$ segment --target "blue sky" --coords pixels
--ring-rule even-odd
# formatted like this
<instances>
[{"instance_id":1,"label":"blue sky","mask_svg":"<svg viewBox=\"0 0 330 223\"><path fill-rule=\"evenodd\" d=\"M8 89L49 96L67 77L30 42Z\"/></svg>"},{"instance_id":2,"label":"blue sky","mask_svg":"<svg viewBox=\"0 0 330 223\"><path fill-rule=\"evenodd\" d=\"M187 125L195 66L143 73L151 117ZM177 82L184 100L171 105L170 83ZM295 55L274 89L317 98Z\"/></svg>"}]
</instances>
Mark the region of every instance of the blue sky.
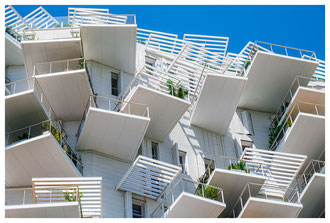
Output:
<instances>
[{"instance_id":1,"label":"blue sky","mask_svg":"<svg viewBox=\"0 0 330 223\"><path fill-rule=\"evenodd\" d=\"M119 14L137 14L137 27L148 29L178 34L181 36L185 33L222 36L229 37L229 46L228 50L238 54L248 41L253 41L257 40L292 47L315 51L318 58L325 59L325 6L222 6L218 5L204 6L158 6L141 5L135 6L74 6L63 6L45 5L44 7L49 13L55 17L60 16L67 16L67 7L84 7L109 8L110 13ZM13 6L22 16L24 16L39 6Z\"/></svg>"}]
</instances>

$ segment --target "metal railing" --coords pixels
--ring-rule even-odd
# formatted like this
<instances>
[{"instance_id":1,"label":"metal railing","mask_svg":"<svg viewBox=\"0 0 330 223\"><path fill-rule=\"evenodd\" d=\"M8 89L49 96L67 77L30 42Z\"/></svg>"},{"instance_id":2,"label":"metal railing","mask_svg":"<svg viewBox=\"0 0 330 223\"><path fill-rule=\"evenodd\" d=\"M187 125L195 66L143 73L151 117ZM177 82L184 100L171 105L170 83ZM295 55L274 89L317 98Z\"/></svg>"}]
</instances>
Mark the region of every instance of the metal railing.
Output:
<instances>
[{"instance_id":1,"label":"metal railing","mask_svg":"<svg viewBox=\"0 0 330 223\"><path fill-rule=\"evenodd\" d=\"M15 30L10 28L11 27L6 27L5 32L7 33L18 42L20 43L22 40L22 35L17 33Z\"/></svg>"},{"instance_id":2,"label":"metal railing","mask_svg":"<svg viewBox=\"0 0 330 223\"><path fill-rule=\"evenodd\" d=\"M51 133L61 147L69 158L80 172L82 175L84 165L82 164L80 156L75 152L73 151L71 147L67 141L67 135L61 125L50 120L48 120L33 125L10 132L5 134L5 146L12 146L15 142L15 144L35 137L40 136L46 133Z\"/></svg>"},{"instance_id":3,"label":"metal railing","mask_svg":"<svg viewBox=\"0 0 330 223\"><path fill-rule=\"evenodd\" d=\"M274 200L291 203L294 203L301 204L299 194L297 190L294 190L288 189L288 192L282 196L276 196L272 195L272 191L275 190L279 190L279 186L272 186L268 185L266 186L261 184L251 183L247 183L233 207L234 207L230 214L229 213L229 217L235 218L239 217L240 214L251 197L252 198L259 198L269 200ZM290 194L294 195L289 198L288 195Z\"/></svg>"},{"instance_id":4,"label":"metal railing","mask_svg":"<svg viewBox=\"0 0 330 223\"><path fill-rule=\"evenodd\" d=\"M150 30L145 29L137 28L137 42L145 45L147 42L151 34L154 34L163 36L167 37L171 37L175 39L179 38L178 37L178 35L174 34L167 33L163 32L161 32Z\"/></svg>"},{"instance_id":5,"label":"metal railing","mask_svg":"<svg viewBox=\"0 0 330 223\"><path fill-rule=\"evenodd\" d=\"M293 189L296 189L300 192L298 193L302 193L305 188L308 184L314 175L316 173L320 173L325 174L325 161L317 160L310 160L310 161L302 174L297 176ZM293 196L290 193L289 197Z\"/></svg>"},{"instance_id":6,"label":"metal railing","mask_svg":"<svg viewBox=\"0 0 330 223\"><path fill-rule=\"evenodd\" d=\"M63 60L57 61L47 62L43 63L39 63L35 64L34 69L34 75L50 74L54 73L71 71L83 69L85 69L85 66L86 62L84 58L76 58L74 59Z\"/></svg>"},{"instance_id":7,"label":"metal railing","mask_svg":"<svg viewBox=\"0 0 330 223\"><path fill-rule=\"evenodd\" d=\"M276 150L284 137L288 129L293 125L295 120L299 113L305 113L323 116L325 115L325 106L319 104L296 101L289 109L286 115L285 114L285 119L278 125L274 126L270 131L269 145L269 149L273 151Z\"/></svg>"},{"instance_id":8,"label":"metal railing","mask_svg":"<svg viewBox=\"0 0 330 223\"><path fill-rule=\"evenodd\" d=\"M155 209L151 214L150 217L154 218L158 218L163 217L170 208L183 192L185 192L199 196L205 198L212 200L218 201L224 203L224 196L223 191L221 188L209 185L193 180L184 177L182 174L181 177L172 183L167 192L165 196Z\"/></svg>"},{"instance_id":9,"label":"metal railing","mask_svg":"<svg viewBox=\"0 0 330 223\"><path fill-rule=\"evenodd\" d=\"M52 107L35 77L26 79L17 81L6 84L5 85L5 95L7 96L19 93L33 89L42 106L44 107L46 113L51 120L58 120L58 119Z\"/></svg>"},{"instance_id":10,"label":"metal railing","mask_svg":"<svg viewBox=\"0 0 330 223\"><path fill-rule=\"evenodd\" d=\"M24 30L23 33L23 40L26 41L47 40L56 40L71 39L80 38L80 28L68 27L63 28L53 27L54 28L44 29L34 29Z\"/></svg>"},{"instance_id":11,"label":"metal railing","mask_svg":"<svg viewBox=\"0 0 330 223\"><path fill-rule=\"evenodd\" d=\"M98 108L101 109L111 111L128 114L133 115L146 117L150 117L149 114L149 107L146 105L138 103L128 102L124 100L122 100L111 98L101 96L91 95L90 95L82 118L76 135L77 137L77 141L78 141L84 124L86 119L87 113L90 107Z\"/></svg>"},{"instance_id":12,"label":"metal railing","mask_svg":"<svg viewBox=\"0 0 330 223\"><path fill-rule=\"evenodd\" d=\"M34 203L33 194L33 188L6 188L5 191L5 205L19 205L32 204Z\"/></svg>"},{"instance_id":13,"label":"metal railing","mask_svg":"<svg viewBox=\"0 0 330 223\"><path fill-rule=\"evenodd\" d=\"M320 90L320 87L317 82L314 78L310 78L299 76L297 76L292 83L288 91L288 92L281 103L277 111L272 120L271 126L274 127L282 122L285 117L284 114L288 111L286 110L290 107L290 103L292 103L292 100L299 88L300 87L310 88L313 89Z\"/></svg>"}]
</instances>

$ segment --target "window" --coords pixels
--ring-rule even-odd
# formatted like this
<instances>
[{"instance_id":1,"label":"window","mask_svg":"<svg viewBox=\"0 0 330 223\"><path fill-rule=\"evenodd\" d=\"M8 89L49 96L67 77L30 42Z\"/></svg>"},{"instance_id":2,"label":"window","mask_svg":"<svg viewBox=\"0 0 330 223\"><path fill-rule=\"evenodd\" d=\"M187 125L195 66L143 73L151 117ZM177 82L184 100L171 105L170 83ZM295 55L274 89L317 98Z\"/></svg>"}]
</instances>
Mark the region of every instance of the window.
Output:
<instances>
[{"instance_id":1,"label":"window","mask_svg":"<svg viewBox=\"0 0 330 223\"><path fill-rule=\"evenodd\" d=\"M246 149L244 148L253 148L253 142L251 141L241 140L242 152Z\"/></svg>"},{"instance_id":2,"label":"window","mask_svg":"<svg viewBox=\"0 0 330 223\"><path fill-rule=\"evenodd\" d=\"M117 96L118 96L119 91L118 86L118 81L119 75L115 73L111 73L111 85L112 95Z\"/></svg>"},{"instance_id":3,"label":"window","mask_svg":"<svg viewBox=\"0 0 330 223\"><path fill-rule=\"evenodd\" d=\"M159 144L155 142L152 142L152 157L153 159L157 159L158 161L159 157L158 154Z\"/></svg>"},{"instance_id":4,"label":"window","mask_svg":"<svg viewBox=\"0 0 330 223\"><path fill-rule=\"evenodd\" d=\"M179 152L179 162L182 169L182 172L186 174L187 174L186 161L186 152L180 151Z\"/></svg>"},{"instance_id":5,"label":"window","mask_svg":"<svg viewBox=\"0 0 330 223\"><path fill-rule=\"evenodd\" d=\"M132 212L133 212L132 214L133 218L144 218L144 201L139 200L135 199L132 199Z\"/></svg>"}]
</instances>

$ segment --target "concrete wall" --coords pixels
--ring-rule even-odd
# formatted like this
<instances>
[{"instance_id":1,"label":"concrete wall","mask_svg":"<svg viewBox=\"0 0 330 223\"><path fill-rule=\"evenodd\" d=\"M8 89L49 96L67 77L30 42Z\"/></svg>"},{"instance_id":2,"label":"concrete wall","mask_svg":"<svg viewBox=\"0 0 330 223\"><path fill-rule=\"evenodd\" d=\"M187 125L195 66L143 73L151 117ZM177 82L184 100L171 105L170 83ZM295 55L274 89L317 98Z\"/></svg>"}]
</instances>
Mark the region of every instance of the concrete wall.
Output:
<instances>
[{"instance_id":1,"label":"concrete wall","mask_svg":"<svg viewBox=\"0 0 330 223\"><path fill-rule=\"evenodd\" d=\"M20 65L22 66L8 66L5 68L5 72L6 78L7 78L12 82L25 79L27 78L24 65Z\"/></svg>"}]
</instances>

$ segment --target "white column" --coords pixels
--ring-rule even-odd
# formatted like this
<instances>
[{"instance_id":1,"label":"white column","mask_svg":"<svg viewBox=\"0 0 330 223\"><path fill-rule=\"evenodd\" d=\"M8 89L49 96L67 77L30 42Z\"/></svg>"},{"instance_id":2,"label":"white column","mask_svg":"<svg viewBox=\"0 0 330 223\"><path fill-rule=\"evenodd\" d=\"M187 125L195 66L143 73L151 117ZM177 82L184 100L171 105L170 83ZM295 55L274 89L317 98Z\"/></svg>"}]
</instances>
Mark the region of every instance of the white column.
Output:
<instances>
[{"instance_id":1,"label":"white column","mask_svg":"<svg viewBox=\"0 0 330 223\"><path fill-rule=\"evenodd\" d=\"M125 218L132 218L132 193L130 192L125 192L124 198L125 200L125 210L124 215L125 213Z\"/></svg>"}]
</instances>

